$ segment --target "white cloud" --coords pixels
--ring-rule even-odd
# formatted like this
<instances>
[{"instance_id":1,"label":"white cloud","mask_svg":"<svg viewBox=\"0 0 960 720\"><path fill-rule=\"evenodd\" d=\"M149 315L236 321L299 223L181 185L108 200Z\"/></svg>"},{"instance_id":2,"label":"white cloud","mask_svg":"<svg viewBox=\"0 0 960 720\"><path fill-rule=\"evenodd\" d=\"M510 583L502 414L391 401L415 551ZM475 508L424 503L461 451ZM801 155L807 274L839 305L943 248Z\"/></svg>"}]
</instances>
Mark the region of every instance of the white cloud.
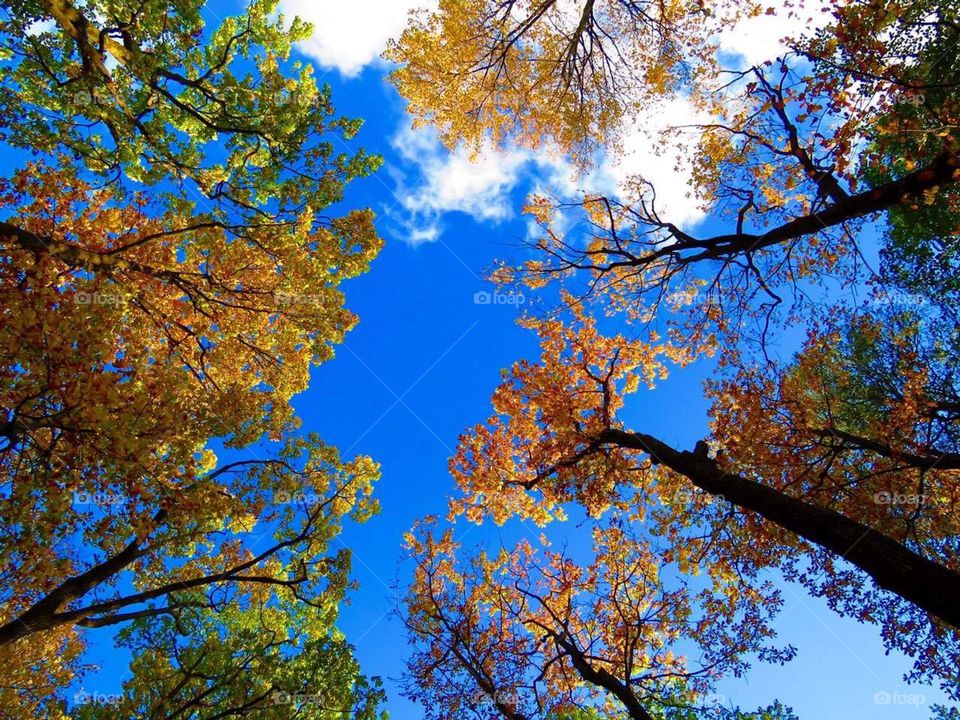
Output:
<instances>
[{"instance_id":1,"label":"white cloud","mask_svg":"<svg viewBox=\"0 0 960 720\"><path fill-rule=\"evenodd\" d=\"M380 56L389 38L398 36L404 28L410 11L421 8L432 9L436 7L436 0L348 0L337 2L330 0L281 0L280 9L287 17L297 16L312 23L314 30L312 37L299 45L299 49L324 67L335 68L346 76L355 76L367 65L381 63Z\"/></svg>"},{"instance_id":2,"label":"white cloud","mask_svg":"<svg viewBox=\"0 0 960 720\"><path fill-rule=\"evenodd\" d=\"M771 0L767 4L775 13L768 15L763 13L754 17L742 18L733 29L723 34L719 39L719 48L722 53L738 56L743 59L743 67L750 67L781 56L789 49L783 39L811 33L817 28L826 25L831 19L830 9L833 5L826 0L813 0L800 6L785 0Z\"/></svg>"},{"instance_id":3,"label":"white cloud","mask_svg":"<svg viewBox=\"0 0 960 720\"><path fill-rule=\"evenodd\" d=\"M414 130L407 123L393 139L392 144L405 160L418 166L423 182L403 196L402 203L408 209L415 212L461 211L479 220L502 220L511 213L507 195L517 182L521 168L529 159L529 154L521 150L502 152L487 148L473 159L463 147L449 153L441 146L434 131L427 129Z\"/></svg>"},{"instance_id":4,"label":"white cloud","mask_svg":"<svg viewBox=\"0 0 960 720\"><path fill-rule=\"evenodd\" d=\"M34 21L23 30L29 37L35 37L45 33L49 33L55 31L57 27L55 19L46 19Z\"/></svg>"},{"instance_id":5,"label":"white cloud","mask_svg":"<svg viewBox=\"0 0 960 720\"><path fill-rule=\"evenodd\" d=\"M707 215L694 198L688 197L692 187L692 155L684 146L683 141L689 132L680 130L678 136L672 129L691 124L707 122L709 118L695 110L689 100L677 98L658 104L639 118L624 133L621 149L615 155L609 155L604 159L595 175L588 179L589 189L629 198L631 185L635 184L635 178L639 177L652 184L656 191L656 210L660 216L681 227L690 229Z\"/></svg>"},{"instance_id":6,"label":"white cloud","mask_svg":"<svg viewBox=\"0 0 960 720\"><path fill-rule=\"evenodd\" d=\"M596 168L585 176L556 153L521 149L498 150L488 146L474 158L463 146L450 153L438 140L436 131L431 128L413 129L406 118L391 142L404 162L403 168L391 167L387 172L393 180L399 214L392 208L388 214L403 227L407 242L416 245L437 240L441 236L443 214L451 212L465 213L475 221L495 223L516 218L520 211L515 194L516 190L552 193L573 200L585 192L629 199L631 183L638 175L653 184L657 192L656 208L660 215L681 227L690 228L705 217L694 199L689 198L691 171L689 155L680 144L668 142L656 143L667 136L666 128L701 121L690 104L682 99L664 103L629 130L619 152L600 160Z\"/></svg>"},{"instance_id":7,"label":"white cloud","mask_svg":"<svg viewBox=\"0 0 960 720\"><path fill-rule=\"evenodd\" d=\"M390 142L404 161L405 169L392 168L388 170L395 184L395 196L404 213L401 223L407 231L407 241L415 245L436 240L440 234L440 222L443 214L451 212L465 213L478 222L498 222L514 216L515 211L510 194L526 176L527 170L536 173L536 162L530 152L520 149L502 152L488 146L474 158L463 146L450 153L440 142L434 129L413 129L407 119Z\"/></svg>"},{"instance_id":8,"label":"white cloud","mask_svg":"<svg viewBox=\"0 0 960 720\"><path fill-rule=\"evenodd\" d=\"M692 154L682 141L695 131L680 131L679 136L669 132L672 128L710 121L683 98L676 98L651 107L624 132L620 149L603 157L590 173L582 177L571 164L553 154L520 149L498 150L488 147L473 159L463 147L449 153L441 144L432 128L413 130L406 120L392 141L404 161L404 170L395 169L392 173L408 241L414 245L438 240L444 213L461 211L479 222L498 222L517 217L520 211L514 195L516 189L544 190L572 199L584 192L605 194L629 201L638 177L648 181L656 189L656 210L661 217L689 231L708 215L692 195ZM738 57L746 67L781 55L786 48L784 37L810 31L829 22L828 0L811 0L800 12L787 7L789 0L770 0L777 13L745 19L718 40L718 51ZM428 0L396 0L391 12L394 31L382 31L377 50L366 53L368 63L390 35L402 30L407 9L425 4ZM326 35L342 39L344 33L331 26ZM337 9L332 14L345 17L357 11ZM337 62L326 60L344 69L350 65L341 57ZM287 5L308 0L283 0ZM361 0L357 5L370 5L372 0ZM321 34L319 21L316 42Z\"/></svg>"}]
</instances>

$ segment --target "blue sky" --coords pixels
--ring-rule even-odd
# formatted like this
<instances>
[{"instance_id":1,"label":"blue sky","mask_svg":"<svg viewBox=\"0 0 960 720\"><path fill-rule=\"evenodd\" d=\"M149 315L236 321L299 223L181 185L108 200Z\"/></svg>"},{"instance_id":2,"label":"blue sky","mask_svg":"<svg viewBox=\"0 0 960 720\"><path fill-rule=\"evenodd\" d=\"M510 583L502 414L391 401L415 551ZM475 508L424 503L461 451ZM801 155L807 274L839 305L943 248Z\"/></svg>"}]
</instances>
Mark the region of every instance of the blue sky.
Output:
<instances>
[{"instance_id":1,"label":"blue sky","mask_svg":"<svg viewBox=\"0 0 960 720\"><path fill-rule=\"evenodd\" d=\"M347 455L367 453L381 463L383 475L377 490L383 512L361 527L349 527L342 540L354 553L354 576L362 585L343 612L341 626L355 647L365 673L384 677L392 719L417 720L422 712L399 696L394 680L401 673L407 648L399 622L387 615L394 604L395 583L404 583L407 569L400 562L402 536L420 516L446 513L446 498L456 490L446 468L460 433L489 414L489 399L504 367L536 350L532 335L516 326L518 306L476 304L474 294L493 289L482 278L496 259L514 257L529 228L519 210L528 191L554 183L569 183L569 170L560 159L534 158L523 153L489 154L472 166L463 153L448 155L428 131L411 132L401 99L385 81L386 67L375 59L387 36L401 27L408 0L301 3L288 0L286 10L314 14L318 30L303 59L316 62L318 75L332 85L335 105L341 113L365 118L365 126L351 145L384 155L385 165L377 175L349 186L345 206L374 208L386 246L370 272L346 285L348 304L361 318L334 360L314 370L310 389L295 400L305 430L315 431ZM798 587L785 585L786 607L776 624L783 640L799 648L797 660L783 667L757 666L746 679L724 683L719 691L746 709L780 698L803 718L839 717L876 720L929 717L929 704L943 698L934 688L907 686L900 677L910 664L902 657L885 655L876 628L841 619ZM628 408L625 420L639 430L656 431L665 439L687 448L706 433L706 408L700 386L710 367L697 364L675 374L652 393L640 393ZM87 690L115 691L122 678L122 657L104 651L104 670L84 684ZM498 544L497 529L461 526L465 543ZM923 694L925 704L875 703L877 693ZM609 165L591 181L612 187L625 170ZM759 28L756 37L739 37L740 47L758 52L757 38L777 37L771 29ZM692 223L698 214L681 200L674 207ZM512 527L503 532L512 538L528 528ZM667 172L665 182L679 182Z\"/></svg>"}]
</instances>

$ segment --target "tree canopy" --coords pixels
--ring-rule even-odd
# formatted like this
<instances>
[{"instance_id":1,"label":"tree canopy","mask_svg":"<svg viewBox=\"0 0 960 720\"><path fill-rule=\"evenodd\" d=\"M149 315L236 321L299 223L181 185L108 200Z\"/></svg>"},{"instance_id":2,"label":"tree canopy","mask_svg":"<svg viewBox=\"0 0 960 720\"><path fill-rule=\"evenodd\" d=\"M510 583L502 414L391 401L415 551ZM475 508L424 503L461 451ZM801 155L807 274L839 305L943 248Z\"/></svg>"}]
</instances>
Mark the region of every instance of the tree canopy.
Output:
<instances>
[{"instance_id":1,"label":"tree canopy","mask_svg":"<svg viewBox=\"0 0 960 720\"><path fill-rule=\"evenodd\" d=\"M819 5L738 0L439 0L434 10L416 12L383 54L416 127L432 127L449 149L550 152L585 178L636 140L689 162L688 196L667 198L658 179L639 172L608 193L539 188L524 206L531 220L525 245L490 270L491 281L544 299L519 321L539 342L539 353L503 369L488 415L463 431L448 467L455 484L446 520L422 516L404 538L409 577L395 608L410 646L400 690L432 720L796 720L795 711L773 696L756 708L716 691L758 664L790 664L797 649L776 633L785 582L800 587L841 615L875 627L885 648L911 658L910 682L935 684L960 703L960 284L960 4L935 0L831 0ZM300 422L291 403L359 321L346 303L346 282L367 272L382 246L372 210L345 203L347 186L377 170L381 158L350 147L362 121L337 114L331 89L292 54L312 28L280 14L280 0L250 0L238 13L211 23L203 0L7 0L0 3L0 141L12 159L0 182L0 715L10 717L385 720L385 686L363 670L339 622L354 585L343 529L377 514L378 462L342 452ZM710 370L703 391L709 422L693 448L678 447L673 416L635 411L664 380L696 363ZM780 54L754 66L732 52L724 39L766 15L793 26ZM106 638L129 658L129 671L108 696L87 689L93 647ZM455 522L538 525L542 535L471 548L453 528ZM648 121L669 108L686 110L683 123L651 135ZM664 208L695 206L710 222L683 223ZM956 720L956 708L932 706L934 718Z\"/></svg>"},{"instance_id":2,"label":"tree canopy","mask_svg":"<svg viewBox=\"0 0 960 720\"><path fill-rule=\"evenodd\" d=\"M660 210L664 199L650 178L634 176L618 196L533 196L526 208L541 228L519 260L506 260L490 276L558 300L552 310L521 320L540 337L540 359L517 361L493 395L493 415L464 433L450 468L461 492L451 499L451 515L476 522L530 519L544 526L564 519L572 506L587 514L621 554L580 564L564 588L594 597L592 582L616 572L622 559L656 546L654 566L706 577L725 608L775 613L777 600L759 591L772 570L824 598L836 612L879 625L885 644L915 658L912 679L938 683L956 699L960 656L957 409L954 247L958 230L958 9L954 4L839 0L822 29L789 38L783 55L749 68L718 52L711 33L761 12L799 18L804 7L769 8L735 4L587 3L472 3L469 12L453 2L416 17L386 56L402 64L393 77L417 122L434 124L449 143L554 143L589 168L601 151L616 155L630 120L672 97L687 101L697 116L676 132L694 163L690 195L713 219L704 233L685 228ZM575 668L575 654L552 660L554 630L491 607L488 631L483 610L469 609L470 575L450 561L433 560L450 545L444 534L414 543L418 586L437 576L441 593L419 592L408 600L411 636L428 657L443 656L467 683L484 690L487 647L517 648L526 661ZM711 402L709 435L688 452L665 443L670 417L647 417L639 429L623 420L629 399L685 365L713 358L715 370L704 391ZM599 670L615 677L623 694L579 671L577 687L611 702L610 716L652 717L685 690L647 692L645 671L607 655L607 642L590 641ZM534 691L551 673L542 669L528 685L540 703L496 708L503 717L549 717L558 691ZM437 695L418 655L408 665L414 697ZM563 643L597 630L588 615L561 620ZM648 573L623 579L622 588L654 604ZM488 583L502 565L482 555L472 563ZM780 339L800 335L795 354L777 354ZM528 562L556 582L555 559ZM631 650L653 653L657 642L638 637ZM491 644L485 637L495 630L511 639ZM521 583L507 583L513 594L529 592ZM484 636L457 637L467 627Z\"/></svg>"},{"instance_id":3,"label":"tree canopy","mask_svg":"<svg viewBox=\"0 0 960 720\"><path fill-rule=\"evenodd\" d=\"M256 2L212 28L204 21L202 2L6 2L0 28L0 131L7 146L30 152L32 161L0 182L5 216L1 219L0 462L2 502L0 646L4 708L17 715L63 716L66 686L84 673L84 642L93 628L118 628L136 656L122 704L132 716L166 717L179 705L190 717L249 716L292 717L304 703L275 702L274 693L317 696L309 717L339 717L346 707L364 717L377 717L381 694L375 681L365 681L336 625L336 610L348 586L349 554L330 547L345 520L363 521L377 510L370 494L379 469L370 457L345 458L313 433L299 433L289 399L307 387L310 366L328 360L357 319L346 307L341 283L366 271L381 246L368 208L332 214L347 183L376 169L379 158L340 150L361 123L335 115L329 88L317 86L310 67L289 62L292 45L310 33L309 25L278 16L276 1ZM265 438L274 441L265 456L234 453ZM107 717L116 707L80 707L82 717Z\"/></svg>"}]
</instances>

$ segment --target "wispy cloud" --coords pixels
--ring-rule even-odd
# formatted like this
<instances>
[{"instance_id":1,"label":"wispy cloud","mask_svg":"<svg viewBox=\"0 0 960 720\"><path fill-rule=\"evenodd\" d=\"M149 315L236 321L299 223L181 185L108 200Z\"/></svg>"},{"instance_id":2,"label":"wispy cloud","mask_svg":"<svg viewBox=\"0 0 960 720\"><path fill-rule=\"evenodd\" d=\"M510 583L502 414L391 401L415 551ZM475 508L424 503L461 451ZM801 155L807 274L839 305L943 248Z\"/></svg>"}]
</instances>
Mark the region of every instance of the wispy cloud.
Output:
<instances>
[{"instance_id":1,"label":"wispy cloud","mask_svg":"<svg viewBox=\"0 0 960 720\"><path fill-rule=\"evenodd\" d=\"M429 128L413 129L405 118L391 142L403 165L388 167L388 174L392 178L399 211L390 213L405 230L406 241L416 244L435 240L439 237L443 214L454 212L464 213L476 221L496 223L514 217L517 211L510 197L520 183L538 174L537 163L529 152L524 150L499 151L489 146L473 157L463 146L450 153L439 141L436 132Z\"/></svg>"},{"instance_id":2,"label":"wispy cloud","mask_svg":"<svg viewBox=\"0 0 960 720\"><path fill-rule=\"evenodd\" d=\"M444 214L455 212L464 213L477 222L497 223L516 218L521 210L516 191L547 193L572 200L587 192L628 199L640 176L657 188L657 210L679 226L691 227L704 218L705 213L690 196L692 170L689 153L677 142L654 143L667 137L667 128L703 120L684 99L665 103L629 128L619 151L597 159L596 167L585 175L558 153L514 148L503 150L488 146L473 156L463 147L450 151L442 145L432 128L413 129L408 119L404 118L391 143L402 163L387 168L397 202L387 215L400 226L403 238L412 244L431 242L441 237Z\"/></svg>"},{"instance_id":3,"label":"wispy cloud","mask_svg":"<svg viewBox=\"0 0 960 720\"><path fill-rule=\"evenodd\" d=\"M734 29L719 37L719 49L722 54L739 58L741 67L750 67L781 56L789 49L784 39L806 33L812 33L818 28L828 24L831 18L830 9L833 5L827 0L814 0L800 4L785 0L771 0L765 4L773 11L771 15L765 13L741 19Z\"/></svg>"},{"instance_id":4,"label":"wispy cloud","mask_svg":"<svg viewBox=\"0 0 960 720\"><path fill-rule=\"evenodd\" d=\"M335 68L346 76L356 76L365 66L381 64L380 56L389 38L398 36L402 31L411 10L436 8L436 0L347 0L343 3L326 0L281 0L280 10L288 17L297 16L314 24L314 35L299 46L301 51L325 68Z\"/></svg>"}]
</instances>

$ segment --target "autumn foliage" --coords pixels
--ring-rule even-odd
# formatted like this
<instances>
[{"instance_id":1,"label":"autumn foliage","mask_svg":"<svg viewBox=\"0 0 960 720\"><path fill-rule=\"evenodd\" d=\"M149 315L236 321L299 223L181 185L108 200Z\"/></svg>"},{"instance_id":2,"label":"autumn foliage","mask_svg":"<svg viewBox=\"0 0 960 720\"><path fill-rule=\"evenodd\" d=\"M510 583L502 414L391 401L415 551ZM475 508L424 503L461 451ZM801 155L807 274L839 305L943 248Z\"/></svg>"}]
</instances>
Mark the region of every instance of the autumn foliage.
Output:
<instances>
[{"instance_id":1,"label":"autumn foliage","mask_svg":"<svg viewBox=\"0 0 960 720\"><path fill-rule=\"evenodd\" d=\"M296 705L276 702L275 694L311 694L370 718L379 716L380 689L362 676L334 623L349 584L349 553L331 544L345 521L362 521L377 509L371 494L379 469L370 457L345 458L313 433L299 434L289 400L307 387L310 366L328 360L357 319L346 307L341 283L364 272L381 246L369 209L330 215L346 183L375 169L378 159L334 150L334 137L351 138L360 123L335 116L328 89L318 87L309 70L288 62L291 45L310 29L275 16L276 2L256 3L212 29L200 18L201 3L80 3L55 1L14 5L4 23L3 138L41 156L0 183L2 202L0 453L1 493L0 704L6 717L66 717L65 689L85 673L84 644L94 628L115 629L138 657L121 695L128 717L205 716L294 711ZM116 707L82 706L81 717L104 717ZM272 440L239 458L235 450Z\"/></svg>"},{"instance_id":2,"label":"autumn foliage","mask_svg":"<svg viewBox=\"0 0 960 720\"><path fill-rule=\"evenodd\" d=\"M793 649L774 646L768 618L783 602L769 584L759 584L732 604L724 593L676 577L676 568L663 561L660 548L649 544L618 523L594 525L590 564L582 564L562 550L551 549L544 538L540 542L520 541L513 549L461 559L451 528L435 538L435 521L428 520L408 536L408 547L417 559L414 579L407 595L407 625L416 641L408 690L412 698L422 700L430 718L457 718L473 713L480 717L560 717L586 707L642 720L677 711L725 712L724 704L709 693L718 677L744 672L751 654L769 662L787 662Z\"/></svg>"},{"instance_id":3,"label":"autumn foliage","mask_svg":"<svg viewBox=\"0 0 960 720\"><path fill-rule=\"evenodd\" d=\"M461 492L451 499L451 518L502 523L518 518L546 526L585 512L600 537L615 532L618 555L561 561L523 546L502 556L455 562L449 533L411 539L418 591L407 600L411 638L423 652L409 663L412 695L426 700L438 694L430 673L441 667L487 699L492 717L562 717L568 705L632 717L667 717L672 706L697 703L676 685L647 692L643 671L610 661L622 694L590 678L551 631L571 641L583 632L603 665L611 643L593 639L593 616L551 615L563 632L529 619L554 596L529 574L567 578L568 592L602 597L592 583L633 553L652 553L651 565L706 579L719 607L763 614L777 609L757 583L778 575L825 599L835 611L879 626L885 644L915 658L912 680L938 683L955 697L960 656L957 403L956 182L960 177L956 8L934 3L835 2L823 28L787 39L784 54L754 68L715 54L708 32L761 12L800 18L803 6L774 9L720 4L704 6L608 2L474 3L469 12L442 2L438 13L417 17L387 56L405 63L393 76L418 122L434 124L449 141L537 144L549 140L590 167L599 151L618 152L617 137L630 130L631 119L681 98L698 116L672 138L694 162L690 198L712 216L705 232L671 221L650 178L633 177L619 196L532 196L527 209L540 228L524 256L495 268L492 279L557 298L554 310L521 320L540 336L541 358L516 362L493 394L493 415L464 434L450 468ZM691 362L712 363L710 433L687 452L660 439L675 432L669 417L643 415L642 393ZM533 680L495 677L490 670L516 644ZM492 584L520 553L523 581L505 581L510 609L487 606L481 598L501 597ZM576 678L580 700L546 687L554 662ZM503 683L525 689L514 708L496 704ZM646 573L624 580L624 591L647 596ZM687 626L672 617L659 630L667 637ZM646 707L631 705L630 692L645 696ZM429 90L442 77L450 93Z\"/></svg>"},{"instance_id":4,"label":"autumn foliage","mask_svg":"<svg viewBox=\"0 0 960 720\"><path fill-rule=\"evenodd\" d=\"M876 627L886 647L912 658L911 681L935 684L960 701L960 386L955 372L960 358L960 20L956 4L923 0L829 0L819 16L812 4L686 0L440 0L435 10L417 12L384 53L416 126L433 126L450 149L533 149L570 160L584 178L636 137L689 169L689 197L666 199L652 176L634 175L616 193L543 191L526 202L532 230L526 247L491 270L491 279L547 299L519 322L539 339L540 354L504 369L489 415L463 433L448 467L456 485L447 520L424 518L405 537L411 577L397 611L411 643L402 690L433 720L693 720L796 720L780 701L751 711L714 694L725 678L744 676L755 663L788 663L796 652L774 632L786 583L822 599L837 613ZM368 269L381 247L370 209L341 209L346 184L377 170L379 158L345 149L361 121L336 115L330 91L290 54L311 28L278 14L279 0L252 0L241 13L207 25L202 0L13 0L0 21L0 138L18 159L0 185L0 715L13 718L224 717L380 720L385 696L378 679L365 677L336 621L350 589L350 553L336 542L344 525L374 515L379 465L368 456L348 457L300 426L290 403L356 324L343 287ZM690 432L643 402L664 380L696 363L707 368L708 423L686 450L664 440ZM106 633L133 658L111 706L69 701L88 668L88 643ZM793 28L778 56L749 67L716 39L770 15ZM501 538L500 547L469 548L458 531L486 523L543 534ZM685 108L689 121L650 137L645 122L669 109ZM710 221L684 225L663 209L691 202Z\"/></svg>"}]
</instances>

